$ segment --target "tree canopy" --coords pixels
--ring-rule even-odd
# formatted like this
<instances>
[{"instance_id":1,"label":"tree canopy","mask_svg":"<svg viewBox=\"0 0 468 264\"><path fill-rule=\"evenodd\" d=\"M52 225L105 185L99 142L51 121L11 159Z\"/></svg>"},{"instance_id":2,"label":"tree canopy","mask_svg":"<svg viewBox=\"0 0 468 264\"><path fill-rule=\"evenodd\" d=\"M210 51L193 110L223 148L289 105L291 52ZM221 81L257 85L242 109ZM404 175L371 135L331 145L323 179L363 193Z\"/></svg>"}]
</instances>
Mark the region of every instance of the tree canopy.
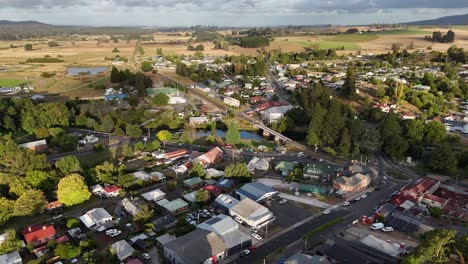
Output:
<instances>
[{"instance_id":1,"label":"tree canopy","mask_svg":"<svg viewBox=\"0 0 468 264\"><path fill-rule=\"evenodd\" d=\"M224 177L228 178L235 177L250 177L250 173L246 164L244 163L232 163L227 166L226 167L224 171Z\"/></svg>"},{"instance_id":2,"label":"tree canopy","mask_svg":"<svg viewBox=\"0 0 468 264\"><path fill-rule=\"evenodd\" d=\"M240 133L237 126L234 122L230 122L228 125L228 128L226 134L226 143L229 144L239 144L240 142Z\"/></svg>"},{"instance_id":3,"label":"tree canopy","mask_svg":"<svg viewBox=\"0 0 468 264\"><path fill-rule=\"evenodd\" d=\"M209 200L210 196L209 192L208 191L203 189L200 189L196 192L195 197L195 201L198 203L204 203Z\"/></svg>"},{"instance_id":4,"label":"tree canopy","mask_svg":"<svg viewBox=\"0 0 468 264\"><path fill-rule=\"evenodd\" d=\"M42 191L31 189L26 191L15 201L14 212L14 216L29 216L41 213L45 210L47 203L44 195Z\"/></svg>"},{"instance_id":5,"label":"tree canopy","mask_svg":"<svg viewBox=\"0 0 468 264\"><path fill-rule=\"evenodd\" d=\"M66 156L60 159L55 162L55 167L64 175L68 175L72 173L76 173L81 172L82 169L79 161L75 156L69 155L71 156Z\"/></svg>"},{"instance_id":6,"label":"tree canopy","mask_svg":"<svg viewBox=\"0 0 468 264\"><path fill-rule=\"evenodd\" d=\"M61 179L58 185L57 196L58 200L63 204L67 206L71 206L77 204L79 204L89 199L91 195L85 182L83 178L78 174L72 174Z\"/></svg>"}]
</instances>

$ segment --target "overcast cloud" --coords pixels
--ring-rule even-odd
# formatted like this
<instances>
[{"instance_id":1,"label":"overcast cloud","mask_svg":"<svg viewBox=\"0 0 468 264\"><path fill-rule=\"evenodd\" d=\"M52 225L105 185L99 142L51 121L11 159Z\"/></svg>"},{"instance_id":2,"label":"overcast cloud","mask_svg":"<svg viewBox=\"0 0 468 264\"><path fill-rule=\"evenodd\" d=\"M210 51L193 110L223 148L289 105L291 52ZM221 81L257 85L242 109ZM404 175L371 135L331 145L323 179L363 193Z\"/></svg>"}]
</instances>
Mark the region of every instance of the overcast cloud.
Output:
<instances>
[{"instance_id":1,"label":"overcast cloud","mask_svg":"<svg viewBox=\"0 0 468 264\"><path fill-rule=\"evenodd\" d=\"M0 0L0 19L19 20L37 20L48 23L74 25L142 25L155 26L202 25L239 26L253 26L299 24L354 24L403 22L424 19L429 19L448 15L468 13L468 0L447 0L443 1L431 0L106 0L102 1L92 0Z\"/></svg>"}]
</instances>

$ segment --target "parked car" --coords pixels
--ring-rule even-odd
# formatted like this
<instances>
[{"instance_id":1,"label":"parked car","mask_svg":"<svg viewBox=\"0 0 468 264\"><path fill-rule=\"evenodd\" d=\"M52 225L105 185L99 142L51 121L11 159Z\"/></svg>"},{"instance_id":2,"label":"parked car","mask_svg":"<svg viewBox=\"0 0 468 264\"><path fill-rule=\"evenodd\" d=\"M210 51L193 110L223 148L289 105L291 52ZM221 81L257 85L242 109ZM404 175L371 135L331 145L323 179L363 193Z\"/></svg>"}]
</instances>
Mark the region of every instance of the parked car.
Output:
<instances>
[{"instance_id":1,"label":"parked car","mask_svg":"<svg viewBox=\"0 0 468 264\"><path fill-rule=\"evenodd\" d=\"M197 223L196 221L190 221L189 224L194 225L198 224Z\"/></svg>"},{"instance_id":2,"label":"parked car","mask_svg":"<svg viewBox=\"0 0 468 264\"><path fill-rule=\"evenodd\" d=\"M393 227L389 226L382 228L382 231L385 232L390 232L394 231Z\"/></svg>"},{"instance_id":3,"label":"parked car","mask_svg":"<svg viewBox=\"0 0 468 264\"><path fill-rule=\"evenodd\" d=\"M324 213L325 215L330 213L331 211L329 209L325 209L327 210L323 211L323 215Z\"/></svg>"},{"instance_id":4,"label":"parked car","mask_svg":"<svg viewBox=\"0 0 468 264\"><path fill-rule=\"evenodd\" d=\"M247 249L245 251L244 249L241 253L241 257L246 256L249 254L250 254L251 251Z\"/></svg>"},{"instance_id":5,"label":"parked car","mask_svg":"<svg viewBox=\"0 0 468 264\"><path fill-rule=\"evenodd\" d=\"M240 218L236 216L234 219L235 221L241 224L243 223L243 220Z\"/></svg>"},{"instance_id":6,"label":"parked car","mask_svg":"<svg viewBox=\"0 0 468 264\"><path fill-rule=\"evenodd\" d=\"M366 195L365 193L360 196L362 199L363 199L367 197L367 193Z\"/></svg>"},{"instance_id":7,"label":"parked car","mask_svg":"<svg viewBox=\"0 0 468 264\"><path fill-rule=\"evenodd\" d=\"M143 253L142 256L144 259L149 260L150 259L150 255L147 253Z\"/></svg>"},{"instance_id":8,"label":"parked car","mask_svg":"<svg viewBox=\"0 0 468 264\"><path fill-rule=\"evenodd\" d=\"M252 237L260 241L261 240L263 239L261 236L255 233L250 234L252 235Z\"/></svg>"},{"instance_id":9,"label":"parked car","mask_svg":"<svg viewBox=\"0 0 468 264\"><path fill-rule=\"evenodd\" d=\"M254 233L258 233L258 230L257 229L253 227L249 227L249 230Z\"/></svg>"},{"instance_id":10,"label":"parked car","mask_svg":"<svg viewBox=\"0 0 468 264\"><path fill-rule=\"evenodd\" d=\"M281 199L279 202L279 204L285 204L287 201L287 199Z\"/></svg>"},{"instance_id":11,"label":"parked car","mask_svg":"<svg viewBox=\"0 0 468 264\"><path fill-rule=\"evenodd\" d=\"M354 199L354 201L358 201L361 200L361 197L358 197Z\"/></svg>"},{"instance_id":12,"label":"parked car","mask_svg":"<svg viewBox=\"0 0 468 264\"><path fill-rule=\"evenodd\" d=\"M384 228L384 224L382 223L375 223L371 225L370 228L370 229L375 230L379 230Z\"/></svg>"},{"instance_id":13,"label":"parked car","mask_svg":"<svg viewBox=\"0 0 468 264\"><path fill-rule=\"evenodd\" d=\"M346 206L350 205L350 202L346 201L345 201L341 203L342 206Z\"/></svg>"}]
</instances>

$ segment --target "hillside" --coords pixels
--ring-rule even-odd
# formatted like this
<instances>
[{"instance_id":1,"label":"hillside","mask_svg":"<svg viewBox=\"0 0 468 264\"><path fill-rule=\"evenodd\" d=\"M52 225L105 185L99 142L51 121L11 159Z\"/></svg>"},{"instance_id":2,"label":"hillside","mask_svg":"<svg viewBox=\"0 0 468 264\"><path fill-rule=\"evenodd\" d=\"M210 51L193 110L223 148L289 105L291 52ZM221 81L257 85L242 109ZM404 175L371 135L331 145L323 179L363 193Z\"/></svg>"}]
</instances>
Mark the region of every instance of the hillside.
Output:
<instances>
[{"instance_id":1,"label":"hillside","mask_svg":"<svg viewBox=\"0 0 468 264\"><path fill-rule=\"evenodd\" d=\"M412 25L468 25L468 14L464 14L462 15L446 16L430 20L426 20L410 22L403 24Z\"/></svg>"}]
</instances>

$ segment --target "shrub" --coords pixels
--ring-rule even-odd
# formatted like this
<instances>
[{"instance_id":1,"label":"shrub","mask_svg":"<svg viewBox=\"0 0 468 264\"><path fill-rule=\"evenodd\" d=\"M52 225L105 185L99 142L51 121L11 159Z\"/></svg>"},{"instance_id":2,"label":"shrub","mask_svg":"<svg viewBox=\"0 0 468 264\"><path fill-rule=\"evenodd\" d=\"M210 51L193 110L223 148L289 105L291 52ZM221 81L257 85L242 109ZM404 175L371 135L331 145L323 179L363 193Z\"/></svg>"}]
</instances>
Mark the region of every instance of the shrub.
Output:
<instances>
[{"instance_id":1,"label":"shrub","mask_svg":"<svg viewBox=\"0 0 468 264\"><path fill-rule=\"evenodd\" d=\"M74 228L79 227L80 223L79 222L76 218L71 218L67 220L67 228L70 229Z\"/></svg>"},{"instance_id":2,"label":"shrub","mask_svg":"<svg viewBox=\"0 0 468 264\"><path fill-rule=\"evenodd\" d=\"M50 78L56 75L55 74L55 73L44 72L39 75L43 78Z\"/></svg>"}]
</instances>

